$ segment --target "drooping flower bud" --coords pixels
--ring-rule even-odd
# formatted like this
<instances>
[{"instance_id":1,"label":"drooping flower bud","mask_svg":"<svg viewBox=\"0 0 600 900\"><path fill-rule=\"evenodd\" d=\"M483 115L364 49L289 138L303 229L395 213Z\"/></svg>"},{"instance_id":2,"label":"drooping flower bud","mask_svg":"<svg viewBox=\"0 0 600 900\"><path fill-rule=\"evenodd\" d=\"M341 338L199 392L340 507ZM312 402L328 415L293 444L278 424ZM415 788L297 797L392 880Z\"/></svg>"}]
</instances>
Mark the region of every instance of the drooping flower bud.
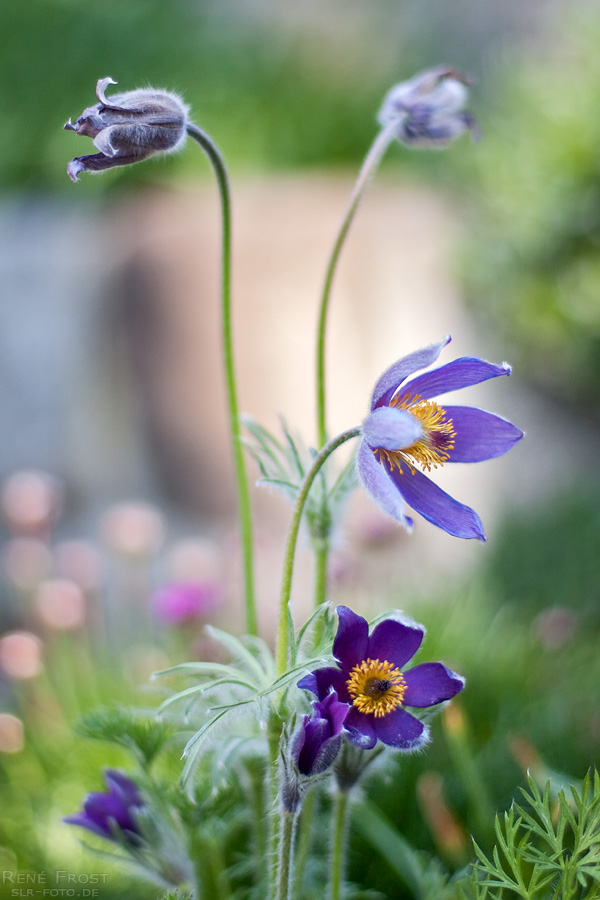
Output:
<instances>
[{"instance_id":1,"label":"drooping flower bud","mask_svg":"<svg viewBox=\"0 0 600 900\"><path fill-rule=\"evenodd\" d=\"M323 701L313 702L313 711L310 716L305 716L302 723L292 736L287 749L282 756L282 805L287 812L295 812L299 809L304 793L311 782L318 779L330 769L340 749L342 726L350 708L348 704L339 702L334 690Z\"/></svg>"},{"instance_id":2,"label":"drooping flower bud","mask_svg":"<svg viewBox=\"0 0 600 900\"><path fill-rule=\"evenodd\" d=\"M444 148L466 130L470 130L476 139L479 135L475 119L463 109L467 99L468 79L449 68L439 67L418 74L409 80L395 85L385 97L378 116L379 123L384 127L397 121L395 137L402 143L413 148Z\"/></svg>"},{"instance_id":3,"label":"drooping flower bud","mask_svg":"<svg viewBox=\"0 0 600 900\"><path fill-rule=\"evenodd\" d=\"M109 77L98 80L96 88L97 104L85 109L74 124L69 120L63 128L91 138L100 153L74 158L67 167L68 176L76 182L81 171L98 171L117 166L126 165L144 160L155 154L173 152L181 147L185 138L188 119L188 108L176 94L150 87L117 94L108 99L104 93L108 85L118 83Z\"/></svg>"}]
</instances>

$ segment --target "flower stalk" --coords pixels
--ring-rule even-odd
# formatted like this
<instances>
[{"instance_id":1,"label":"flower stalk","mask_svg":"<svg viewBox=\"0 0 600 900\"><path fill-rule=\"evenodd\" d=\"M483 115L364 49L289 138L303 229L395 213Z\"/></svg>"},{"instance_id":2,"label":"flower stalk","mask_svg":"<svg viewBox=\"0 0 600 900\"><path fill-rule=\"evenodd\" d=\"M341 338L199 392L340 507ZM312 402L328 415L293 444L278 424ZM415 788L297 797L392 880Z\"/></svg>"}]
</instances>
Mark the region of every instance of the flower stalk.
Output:
<instances>
[{"instance_id":1,"label":"flower stalk","mask_svg":"<svg viewBox=\"0 0 600 900\"><path fill-rule=\"evenodd\" d=\"M186 127L187 134L200 145L210 161L218 184L221 203L222 223L222 335L227 395L237 489L242 549L246 624L247 634L254 635L258 634L254 580L253 530L249 486L243 451L233 352L231 301L231 202L228 175L222 156L214 142L204 131L189 122Z\"/></svg>"},{"instance_id":2,"label":"flower stalk","mask_svg":"<svg viewBox=\"0 0 600 900\"><path fill-rule=\"evenodd\" d=\"M347 815L349 795L347 791L338 790L334 795L332 833L332 844L330 866L330 900L340 900L345 867L345 856L348 819Z\"/></svg>"},{"instance_id":3,"label":"flower stalk","mask_svg":"<svg viewBox=\"0 0 600 900\"><path fill-rule=\"evenodd\" d=\"M287 668L289 651L289 624L288 620L295 553L300 524L306 501L313 483L322 466L333 452L346 441L358 436L361 432L360 427L354 427L342 433L328 442L320 451L315 458L311 467L306 474L299 491L293 510L289 526L284 557L284 562L281 587L276 652L276 672L278 676L283 675Z\"/></svg>"},{"instance_id":4,"label":"flower stalk","mask_svg":"<svg viewBox=\"0 0 600 900\"><path fill-rule=\"evenodd\" d=\"M327 316L332 286L340 254L356 212L386 150L396 133L397 123L392 121L382 128L376 137L365 159L353 188L347 210L343 219L332 250L327 268L320 302L317 335L316 380L317 437L319 447L324 446L327 440L325 358Z\"/></svg>"}]
</instances>

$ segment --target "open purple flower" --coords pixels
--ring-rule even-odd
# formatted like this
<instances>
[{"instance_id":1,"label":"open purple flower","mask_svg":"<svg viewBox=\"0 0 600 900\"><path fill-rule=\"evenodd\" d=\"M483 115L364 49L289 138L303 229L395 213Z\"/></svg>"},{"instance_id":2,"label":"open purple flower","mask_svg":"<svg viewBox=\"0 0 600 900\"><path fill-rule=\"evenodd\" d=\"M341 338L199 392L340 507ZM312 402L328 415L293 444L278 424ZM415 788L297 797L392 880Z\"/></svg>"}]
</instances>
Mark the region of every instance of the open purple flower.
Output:
<instances>
[{"instance_id":1,"label":"open purple flower","mask_svg":"<svg viewBox=\"0 0 600 900\"><path fill-rule=\"evenodd\" d=\"M359 477L365 489L383 510L410 529L413 522L404 512L404 502L433 524L455 537L485 540L483 525L474 510L449 496L415 467L428 471L449 462L471 463L501 456L523 437L523 432L504 418L474 407L440 405L430 398L510 373L507 363L496 365L475 357L463 357L410 379L413 373L432 364L450 338L444 340L398 360L378 379L372 394L369 415L363 423L363 439L358 449L357 464Z\"/></svg>"},{"instance_id":2,"label":"open purple flower","mask_svg":"<svg viewBox=\"0 0 600 900\"><path fill-rule=\"evenodd\" d=\"M98 103L85 109L74 123L69 120L63 128L91 138L99 153L72 159L67 168L68 176L76 182L81 171L97 171L138 162L158 153L169 153L180 148L185 140L188 109L178 96L170 92L148 88L135 90L117 94L108 99L105 94L106 88L115 82L110 76L97 81L96 92Z\"/></svg>"},{"instance_id":3,"label":"open purple flower","mask_svg":"<svg viewBox=\"0 0 600 900\"><path fill-rule=\"evenodd\" d=\"M140 845L141 835L135 811L146 805L136 784L124 775L115 770L109 769L103 774L109 791L89 793L85 799L82 811L64 818L64 822L80 826L106 839L135 846Z\"/></svg>"},{"instance_id":4,"label":"open purple flower","mask_svg":"<svg viewBox=\"0 0 600 900\"><path fill-rule=\"evenodd\" d=\"M410 147L421 148L444 148L465 131L469 129L476 138L478 131L473 117L463 109L467 99L468 79L451 69L442 66L418 74L409 80L395 85L385 97L378 118L382 126L397 122L395 137L402 143Z\"/></svg>"},{"instance_id":5,"label":"open purple flower","mask_svg":"<svg viewBox=\"0 0 600 900\"><path fill-rule=\"evenodd\" d=\"M397 749L416 750L428 742L428 726L407 711L406 707L427 708L448 700L463 689L464 679L440 663L423 663L403 672L403 668L419 649L425 632L424 628L413 621L402 618L388 618L377 624L370 636L367 621L346 607L342 606L336 608L339 619L338 629L333 645L333 653L339 666L318 669L302 679L297 686L311 691L322 701L335 691L339 701L351 705L342 725L350 742L363 749L371 749L378 740Z\"/></svg>"}]
</instances>

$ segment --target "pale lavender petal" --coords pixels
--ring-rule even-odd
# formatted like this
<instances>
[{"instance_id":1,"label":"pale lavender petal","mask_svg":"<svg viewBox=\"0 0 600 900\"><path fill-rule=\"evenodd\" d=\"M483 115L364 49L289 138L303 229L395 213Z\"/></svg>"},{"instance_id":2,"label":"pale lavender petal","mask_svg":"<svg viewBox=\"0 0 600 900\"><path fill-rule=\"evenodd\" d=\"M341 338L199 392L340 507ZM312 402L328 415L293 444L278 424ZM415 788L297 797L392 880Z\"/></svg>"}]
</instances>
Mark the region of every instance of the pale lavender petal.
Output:
<instances>
[{"instance_id":1,"label":"pale lavender petal","mask_svg":"<svg viewBox=\"0 0 600 900\"><path fill-rule=\"evenodd\" d=\"M441 351L451 339L449 335L440 342L431 345L402 358L390 366L377 381L372 394L370 409L373 410L377 407L387 405L401 383L411 374L432 364L438 357Z\"/></svg>"},{"instance_id":2,"label":"pale lavender petal","mask_svg":"<svg viewBox=\"0 0 600 900\"><path fill-rule=\"evenodd\" d=\"M377 625L370 636L368 647L368 657L382 662L387 661L399 668L403 667L415 654L421 645L425 632L422 626L409 620L404 622L388 618Z\"/></svg>"},{"instance_id":3,"label":"pale lavender petal","mask_svg":"<svg viewBox=\"0 0 600 900\"><path fill-rule=\"evenodd\" d=\"M461 407L443 406L448 418L451 419L455 431L454 444L450 454L449 462L461 462L465 463L476 462L501 456L523 437L523 432L503 417L474 407Z\"/></svg>"},{"instance_id":4,"label":"pale lavender petal","mask_svg":"<svg viewBox=\"0 0 600 900\"><path fill-rule=\"evenodd\" d=\"M381 448L388 450L398 450L410 446L423 437L423 429L418 419L406 411L387 406L383 406L375 409L365 420L362 427L364 438L372 449Z\"/></svg>"},{"instance_id":5,"label":"pale lavender petal","mask_svg":"<svg viewBox=\"0 0 600 900\"><path fill-rule=\"evenodd\" d=\"M360 445L357 454L357 470L359 478L365 490L382 510L403 525L409 532L412 528L413 520L405 514L405 505L399 492L391 482L384 468L377 460L367 442L363 440Z\"/></svg>"},{"instance_id":6,"label":"pale lavender petal","mask_svg":"<svg viewBox=\"0 0 600 900\"><path fill-rule=\"evenodd\" d=\"M340 662L343 669L347 672L363 660L366 656L368 644L368 624L366 620L345 606L339 606L335 609L339 619L337 632L333 644L333 654Z\"/></svg>"},{"instance_id":7,"label":"pale lavender petal","mask_svg":"<svg viewBox=\"0 0 600 900\"><path fill-rule=\"evenodd\" d=\"M396 468L392 471L382 467L388 478L399 490L407 504L427 520L453 536L468 539L472 538L486 541L481 521L473 509L457 501L442 490L428 478L417 470L410 471L407 466L401 474Z\"/></svg>"},{"instance_id":8,"label":"pale lavender petal","mask_svg":"<svg viewBox=\"0 0 600 900\"><path fill-rule=\"evenodd\" d=\"M344 722L344 727L348 740L356 746L362 749L368 750L375 746L377 739L374 726L374 717L365 715L359 712L355 707L351 707Z\"/></svg>"},{"instance_id":9,"label":"pale lavender petal","mask_svg":"<svg viewBox=\"0 0 600 900\"><path fill-rule=\"evenodd\" d=\"M384 743L398 749L417 749L425 744L428 739L428 731L425 725L401 707L397 708L383 717L373 718L373 726L376 737Z\"/></svg>"},{"instance_id":10,"label":"pale lavender petal","mask_svg":"<svg viewBox=\"0 0 600 900\"><path fill-rule=\"evenodd\" d=\"M403 702L408 706L425 708L439 703L448 700L463 689L465 683L464 679L440 663L424 663L413 668L404 673L407 687Z\"/></svg>"},{"instance_id":11,"label":"pale lavender petal","mask_svg":"<svg viewBox=\"0 0 600 900\"><path fill-rule=\"evenodd\" d=\"M406 383L398 395L399 399L411 395L418 395L422 399L428 399L450 391L474 385L502 375L510 375L511 369L507 362L500 365L493 364L479 358L469 357L463 357L454 360L444 365L418 376Z\"/></svg>"}]
</instances>

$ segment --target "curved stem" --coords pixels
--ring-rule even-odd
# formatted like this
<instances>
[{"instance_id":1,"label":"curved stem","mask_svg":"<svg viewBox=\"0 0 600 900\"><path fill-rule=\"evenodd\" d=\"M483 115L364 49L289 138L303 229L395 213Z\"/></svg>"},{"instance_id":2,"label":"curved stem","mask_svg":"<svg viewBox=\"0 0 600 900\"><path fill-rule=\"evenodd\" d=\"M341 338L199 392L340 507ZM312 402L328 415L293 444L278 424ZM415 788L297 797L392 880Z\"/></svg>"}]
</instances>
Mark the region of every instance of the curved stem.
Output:
<instances>
[{"instance_id":1,"label":"curved stem","mask_svg":"<svg viewBox=\"0 0 600 900\"><path fill-rule=\"evenodd\" d=\"M373 143L364 161L353 189L348 207L333 247L326 273L320 304L317 339L316 386L317 432L318 441L317 446L322 447L327 441L326 412L325 359L325 340L327 316L332 285L341 250L361 200L384 154L398 127L397 121L393 121L380 131Z\"/></svg>"},{"instance_id":2,"label":"curved stem","mask_svg":"<svg viewBox=\"0 0 600 900\"><path fill-rule=\"evenodd\" d=\"M258 631L254 587L254 569L252 519L248 481L243 451L233 355L231 304L231 205L229 184L226 167L220 152L211 138L194 124L188 124L186 130L188 135L198 143L207 156L213 168L219 188L222 216L222 336L227 395L237 489L241 537L245 595L246 629L248 634L257 635Z\"/></svg>"},{"instance_id":3,"label":"curved stem","mask_svg":"<svg viewBox=\"0 0 600 900\"><path fill-rule=\"evenodd\" d=\"M340 900L344 868L346 843L347 823L348 791L338 791L334 798L333 817L334 815L332 838L331 872L330 889L330 900Z\"/></svg>"},{"instance_id":4,"label":"curved stem","mask_svg":"<svg viewBox=\"0 0 600 900\"><path fill-rule=\"evenodd\" d=\"M284 561L280 599L276 654L277 676L281 676L287 669L289 649L289 639L288 618L295 553L300 524L306 501L311 487L321 467L332 453L345 442L361 434L361 427L357 426L342 433L327 443L316 456L301 485L293 510L288 530Z\"/></svg>"}]
</instances>

